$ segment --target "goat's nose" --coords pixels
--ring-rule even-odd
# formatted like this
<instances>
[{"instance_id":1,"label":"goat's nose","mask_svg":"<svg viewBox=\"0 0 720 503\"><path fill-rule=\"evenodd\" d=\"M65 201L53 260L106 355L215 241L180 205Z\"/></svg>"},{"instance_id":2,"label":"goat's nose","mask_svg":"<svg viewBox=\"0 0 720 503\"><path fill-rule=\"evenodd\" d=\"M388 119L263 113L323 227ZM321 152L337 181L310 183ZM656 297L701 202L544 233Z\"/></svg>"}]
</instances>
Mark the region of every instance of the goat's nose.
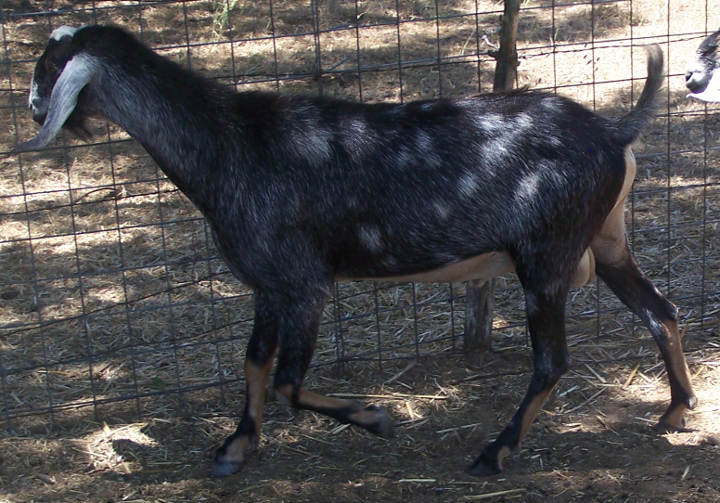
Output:
<instances>
[{"instance_id":1,"label":"goat's nose","mask_svg":"<svg viewBox=\"0 0 720 503\"><path fill-rule=\"evenodd\" d=\"M690 91L695 92L702 90L706 84L703 80L702 75L699 75L697 71L688 70L685 75L686 86Z\"/></svg>"}]
</instances>

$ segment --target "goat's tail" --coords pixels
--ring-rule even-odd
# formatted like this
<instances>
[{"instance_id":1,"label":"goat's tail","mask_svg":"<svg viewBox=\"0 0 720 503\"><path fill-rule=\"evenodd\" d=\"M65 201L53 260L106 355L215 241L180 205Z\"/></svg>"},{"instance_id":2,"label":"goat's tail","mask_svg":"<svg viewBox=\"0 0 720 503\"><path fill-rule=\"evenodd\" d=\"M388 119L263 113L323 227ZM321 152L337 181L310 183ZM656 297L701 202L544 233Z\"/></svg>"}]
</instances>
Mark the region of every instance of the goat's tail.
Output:
<instances>
[{"instance_id":1,"label":"goat's tail","mask_svg":"<svg viewBox=\"0 0 720 503\"><path fill-rule=\"evenodd\" d=\"M661 49L658 45L654 44L645 47L647 54L647 76L643 90L634 109L624 116L617 120L614 135L615 139L624 146L629 145L637 139L643 129L655 115L657 106L657 97L663 83L664 73L664 57Z\"/></svg>"}]
</instances>

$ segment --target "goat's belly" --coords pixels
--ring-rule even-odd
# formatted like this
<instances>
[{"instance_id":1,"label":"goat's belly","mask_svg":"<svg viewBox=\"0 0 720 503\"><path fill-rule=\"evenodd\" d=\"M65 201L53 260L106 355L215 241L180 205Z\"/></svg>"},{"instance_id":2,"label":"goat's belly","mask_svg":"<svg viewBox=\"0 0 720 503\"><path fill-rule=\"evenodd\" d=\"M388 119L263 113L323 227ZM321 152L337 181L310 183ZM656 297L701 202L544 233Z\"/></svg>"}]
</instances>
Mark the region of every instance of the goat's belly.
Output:
<instances>
[{"instance_id":1,"label":"goat's belly","mask_svg":"<svg viewBox=\"0 0 720 503\"><path fill-rule=\"evenodd\" d=\"M350 277L341 274L335 279L372 279L394 281L437 282L456 282L474 280L487 280L499 275L515 271L514 262L506 252L489 252L466 259L462 261L444 265L435 269L415 273L399 275L366 276L362 275Z\"/></svg>"},{"instance_id":2,"label":"goat's belly","mask_svg":"<svg viewBox=\"0 0 720 503\"><path fill-rule=\"evenodd\" d=\"M351 278L354 279L377 279L394 281L437 282L485 281L500 275L515 271L515 265L508 252L489 252L472 257L459 262L448 264L432 270L400 276L390 276L378 278ZM594 279L595 275L595 260L592 252L588 247L585 251L571 280L571 287L579 287ZM337 278L341 279L352 279L350 278Z\"/></svg>"},{"instance_id":3,"label":"goat's belly","mask_svg":"<svg viewBox=\"0 0 720 503\"><path fill-rule=\"evenodd\" d=\"M412 274L387 278L391 280L400 281L431 282L456 282L474 280L487 280L499 275L515 271L514 263L507 252L487 252L456 263L449 264L433 270Z\"/></svg>"}]
</instances>

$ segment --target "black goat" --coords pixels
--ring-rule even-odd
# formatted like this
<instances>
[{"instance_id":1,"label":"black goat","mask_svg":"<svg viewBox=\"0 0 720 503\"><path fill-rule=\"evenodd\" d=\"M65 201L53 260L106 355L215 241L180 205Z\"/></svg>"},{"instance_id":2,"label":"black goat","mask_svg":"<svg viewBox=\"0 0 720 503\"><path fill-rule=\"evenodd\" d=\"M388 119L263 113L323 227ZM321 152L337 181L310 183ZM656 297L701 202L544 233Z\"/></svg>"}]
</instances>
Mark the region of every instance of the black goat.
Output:
<instances>
[{"instance_id":1,"label":"black goat","mask_svg":"<svg viewBox=\"0 0 720 503\"><path fill-rule=\"evenodd\" d=\"M706 37L697 49L695 57L691 60L686 73L686 85L689 91L688 97L707 102L720 102L720 53L718 53L718 43L720 40L720 29Z\"/></svg>"},{"instance_id":2,"label":"black goat","mask_svg":"<svg viewBox=\"0 0 720 503\"><path fill-rule=\"evenodd\" d=\"M682 428L684 411L696 403L682 350L676 310L641 273L626 243L623 208L637 169L629 146L653 116L656 96L662 82L663 54L656 45L648 49L648 78L635 110L618 119L602 118L570 100L549 94L529 92L395 104L362 104L326 98L284 96L258 92L236 93L204 79L157 55L118 28L92 26L78 29L64 27L55 31L35 70L30 97L34 119L43 125L37 137L16 147L20 152L45 146L63 126L83 132L87 115L99 114L122 126L145 147L166 174L201 210L211 226L218 247L236 278L255 288L255 318L245 363L247 390L245 410L236 432L227 439L215 456L213 474L221 476L237 471L259 439L266 382L276 353L278 358L274 387L296 407L313 410L384 436L391 433L391 419L378 407L312 394L301 385L312 356L321 312L337 278L403 278L426 281L479 279L514 270L523 285L535 367L527 394L510 423L470 466L471 474L499 473L503 458L521 442L544 401L568 366L564 321L567 292L571 284L581 284L597 273L628 307L644 321L660 347L671 385L671 404L659 421L664 429Z\"/></svg>"}]
</instances>

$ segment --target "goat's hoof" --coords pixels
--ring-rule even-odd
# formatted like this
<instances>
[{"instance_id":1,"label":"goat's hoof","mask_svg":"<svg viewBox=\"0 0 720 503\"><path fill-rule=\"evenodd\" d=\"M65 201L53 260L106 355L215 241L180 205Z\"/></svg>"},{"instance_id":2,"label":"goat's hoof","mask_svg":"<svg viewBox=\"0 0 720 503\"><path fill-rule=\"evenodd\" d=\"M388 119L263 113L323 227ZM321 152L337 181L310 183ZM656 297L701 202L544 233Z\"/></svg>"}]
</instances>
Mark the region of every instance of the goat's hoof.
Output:
<instances>
[{"instance_id":1,"label":"goat's hoof","mask_svg":"<svg viewBox=\"0 0 720 503\"><path fill-rule=\"evenodd\" d=\"M213 463L211 471L211 476L215 478L220 478L228 476L239 471L241 467L241 463L237 462L220 459L217 456Z\"/></svg>"},{"instance_id":2,"label":"goat's hoof","mask_svg":"<svg viewBox=\"0 0 720 503\"><path fill-rule=\"evenodd\" d=\"M470 475L474 475L477 477L487 477L491 475L496 475L502 471L502 467L500 464L500 457L491 453L487 446L482 452L465 471Z\"/></svg>"},{"instance_id":3,"label":"goat's hoof","mask_svg":"<svg viewBox=\"0 0 720 503\"><path fill-rule=\"evenodd\" d=\"M479 476L481 477L495 475L501 473L502 469L500 463L497 459L493 459L489 456L487 456L483 453L466 469L466 473L475 476Z\"/></svg>"},{"instance_id":4,"label":"goat's hoof","mask_svg":"<svg viewBox=\"0 0 720 503\"><path fill-rule=\"evenodd\" d=\"M240 470L243 464L247 459L248 455L256 450L259 442L259 436L254 433L239 433L244 424L242 421L236 432L225 440L223 444L215 453L211 473L212 477L226 477Z\"/></svg>"},{"instance_id":5,"label":"goat's hoof","mask_svg":"<svg viewBox=\"0 0 720 503\"><path fill-rule=\"evenodd\" d=\"M381 408L374 405L369 405L363 409L368 412L372 412L376 414L376 418L374 422L366 426L367 430L372 433L385 438L391 438L393 435L393 421L384 409Z\"/></svg>"},{"instance_id":6,"label":"goat's hoof","mask_svg":"<svg viewBox=\"0 0 720 503\"><path fill-rule=\"evenodd\" d=\"M672 433L676 433L691 432L696 430L686 427L685 419L681 420L679 426L666 421L664 421L662 417L658 422L655 427L656 431L661 434Z\"/></svg>"},{"instance_id":7,"label":"goat's hoof","mask_svg":"<svg viewBox=\"0 0 720 503\"><path fill-rule=\"evenodd\" d=\"M684 414L687 409L695 407L697 403L697 398L691 394L682 400L678 400L670 405L666 412L660 417L656 426L656 430L661 433L682 432L689 432L694 430L686 428L686 423Z\"/></svg>"},{"instance_id":8,"label":"goat's hoof","mask_svg":"<svg viewBox=\"0 0 720 503\"><path fill-rule=\"evenodd\" d=\"M249 453L256 449L258 440L256 435L245 436L232 435L225 442L216 452L213 461L211 472L212 477L226 477L240 470Z\"/></svg>"}]
</instances>

